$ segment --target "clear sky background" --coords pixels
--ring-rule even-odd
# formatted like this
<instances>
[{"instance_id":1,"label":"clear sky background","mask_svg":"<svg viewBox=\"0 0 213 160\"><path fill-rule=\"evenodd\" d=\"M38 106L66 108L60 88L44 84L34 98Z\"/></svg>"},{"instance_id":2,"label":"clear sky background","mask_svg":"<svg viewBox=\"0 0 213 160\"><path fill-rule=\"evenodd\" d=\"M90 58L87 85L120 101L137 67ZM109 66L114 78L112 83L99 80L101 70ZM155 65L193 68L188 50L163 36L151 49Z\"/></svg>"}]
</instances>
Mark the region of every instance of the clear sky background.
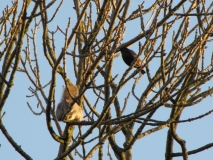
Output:
<instances>
[{"instance_id":1,"label":"clear sky background","mask_svg":"<svg viewBox=\"0 0 213 160\"><path fill-rule=\"evenodd\" d=\"M46 126L46 119L45 114L38 116L33 115L27 105L28 101L36 112L40 112L40 108L37 108L37 100L34 98L27 98L26 95L32 95L28 89L31 85L25 73L17 72L14 86L5 105L3 110L6 114L3 119L3 123L12 137L21 147L21 148L35 160L52 160L57 156L59 145L59 143L52 139ZM208 116L196 121L181 124L178 128L177 132L182 139L186 140L187 148L189 151L213 142L213 115ZM168 128L163 129L137 141L133 148L133 159L154 160L164 159L165 155L165 151L166 139ZM73 7L72 1L65 0L65 1L55 19L51 24L49 29L55 31L58 25L63 30L67 27L68 17L71 17L71 28L75 27L76 17ZM39 29L37 36L37 49L41 67L41 76L43 84L48 83L51 75L51 69L47 61L43 56L42 39L42 29ZM1 132L0 133L0 160L23 160L23 157L17 153ZM203 102L198 105L184 109L181 119L186 119L198 116L212 109L212 97L208 97ZM139 20L126 25L127 30L123 42L124 43L136 36L140 31L140 23ZM127 67L123 62L120 56L114 60L113 75L119 74L117 82L121 77L127 68ZM213 160L213 148L209 149L197 154L188 156L190 160L199 160L203 159L208 160ZM166 120L170 112L170 108L161 108L153 118L160 120ZM121 104L123 104L124 99L127 95L134 81L130 81L121 91L118 97ZM62 79L58 76L56 91L56 104L60 101L63 83ZM58 54L60 53L61 49L64 45L64 39L61 35L57 35L56 44L56 49ZM141 93L141 90L145 89L148 83L147 78L144 76L138 84L136 92ZM159 67L160 60L156 60L150 63L150 71L153 75ZM130 113L133 107L133 111L137 107L137 103L130 103L133 98L132 96L127 106L126 113ZM11 1L0 0L0 16L1 18L3 8L7 5L11 6ZM213 49L213 45L208 45L206 51L210 54L205 57L205 61L209 64L210 59ZM129 15L141 2L140 0L132 0L129 11ZM75 84L76 80L73 73L72 64L70 64L70 68L68 68L68 75ZM119 134L115 134L116 140L119 140L119 145L123 146L124 137ZM172 47L171 38L166 41L167 52ZM48 11L50 18L57 5L53 5ZM136 43L130 47L134 51L138 52L138 43ZM181 150L180 146L175 143L175 147L174 152L180 152ZM146 8L152 4L153 4L153 0L144 2ZM85 92L92 102L96 101L90 95L90 91ZM97 79L97 84L102 84L104 79L100 78ZM198 23L196 19L191 19L190 24ZM208 83L202 90L212 86L212 83ZM106 149L104 153L105 159L109 159ZM97 159L97 153L96 151L92 159ZM100 111L103 106L97 106ZM179 157L174 160L180 160L183 158ZM81 159L77 156L75 156L76 160ZM83 127L83 130L86 131L87 127ZM144 17L144 21L146 21L148 17ZM173 28L172 31L176 31L177 28ZM143 44L143 38L139 41ZM1 46L0 51L5 47ZM71 57L67 59L71 62ZM45 91L48 93L48 87ZM65 125L61 122L61 126ZM93 132L97 132L96 128ZM100 40L103 37L99 36ZM0 67L2 65L0 60ZM145 130L149 129L147 126ZM110 153L114 156L113 152Z\"/></svg>"}]
</instances>

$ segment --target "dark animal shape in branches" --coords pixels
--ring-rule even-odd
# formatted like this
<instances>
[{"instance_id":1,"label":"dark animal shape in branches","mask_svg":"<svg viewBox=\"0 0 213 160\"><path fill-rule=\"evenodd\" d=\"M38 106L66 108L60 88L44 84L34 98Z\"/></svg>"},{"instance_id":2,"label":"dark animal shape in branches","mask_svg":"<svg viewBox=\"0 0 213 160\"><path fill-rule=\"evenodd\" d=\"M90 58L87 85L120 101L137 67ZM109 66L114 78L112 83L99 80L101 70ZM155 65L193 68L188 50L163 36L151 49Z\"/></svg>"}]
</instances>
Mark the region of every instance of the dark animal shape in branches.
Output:
<instances>
[{"instance_id":1,"label":"dark animal shape in branches","mask_svg":"<svg viewBox=\"0 0 213 160\"><path fill-rule=\"evenodd\" d=\"M120 48L120 50L122 54L123 61L129 66L132 64L137 56L137 55L134 51L129 49L125 47L121 47L123 48ZM138 58L134 65L134 67L138 69L139 68L142 66L142 62L140 58ZM143 74L147 73L142 69L141 68L141 73Z\"/></svg>"}]
</instances>

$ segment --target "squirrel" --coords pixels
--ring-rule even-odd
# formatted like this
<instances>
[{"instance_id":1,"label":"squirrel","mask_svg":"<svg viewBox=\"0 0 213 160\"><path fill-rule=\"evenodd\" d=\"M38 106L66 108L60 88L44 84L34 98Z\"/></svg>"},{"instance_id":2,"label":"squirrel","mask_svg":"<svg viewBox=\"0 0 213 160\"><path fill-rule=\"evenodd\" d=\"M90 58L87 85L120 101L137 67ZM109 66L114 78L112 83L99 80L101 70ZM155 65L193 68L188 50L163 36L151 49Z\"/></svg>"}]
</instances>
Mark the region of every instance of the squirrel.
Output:
<instances>
[{"instance_id":1,"label":"squirrel","mask_svg":"<svg viewBox=\"0 0 213 160\"><path fill-rule=\"evenodd\" d=\"M67 85L69 89L70 93L68 91L65 85L65 88L64 86L62 97L60 102L57 107L56 112L56 116L58 121L68 122L75 121L82 121L83 117L83 115L81 107L76 103L75 102L70 111L69 108L70 110L70 105L73 101L72 97L74 98L78 96L78 88L74 85L72 83L68 83ZM71 97L70 95L71 93Z\"/></svg>"}]
</instances>

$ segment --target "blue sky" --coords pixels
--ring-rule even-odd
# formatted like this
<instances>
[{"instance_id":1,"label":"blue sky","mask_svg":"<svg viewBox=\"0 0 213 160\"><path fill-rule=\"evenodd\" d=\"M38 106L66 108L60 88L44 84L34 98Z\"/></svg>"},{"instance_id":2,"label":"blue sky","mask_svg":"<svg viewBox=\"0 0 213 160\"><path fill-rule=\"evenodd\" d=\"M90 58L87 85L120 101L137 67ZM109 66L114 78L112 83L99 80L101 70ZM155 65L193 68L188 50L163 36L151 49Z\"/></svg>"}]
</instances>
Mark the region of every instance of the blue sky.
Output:
<instances>
[{"instance_id":1,"label":"blue sky","mask_svg":"<svg viewBox=\"0 0 213 160\"><path fill-rule=\"evenodd\" d=\"M27 98L26 95L32 95L28 89L32 85L24 73L18 72L16 78L13 88L3 109L6 113L3 119L3 123L10 134L26 153L36 160L49 160L53 159L57 156L59 144L53 140L48 131L46 125L46 119L45 114L38 116L33 115L29 108L26 106L28 101L36 112L40 112L40 108L37 108L37 100L34 98ZM186 140L188 150L192 150L202 146L213 141L213 123L212 125L213 115L208 116L196 121L180 124L177 131L180 137ZM168 128L165 128L161 130L145 137L137 141L133 148L133 159L142 159L149 160L164 159L165 151L166 139ZM50 25L49 23L50 30L56 30L58 25L63 30L67 27L68 17L71 17L71 28L75 26L76 18L75 13L73 9L73 5L71 1L65 1L55 19ZM41 75L42 83L45 84L49 82L51 74L51 69L48 63L43 56L42 41L42 29L39 29L37 37L37 49L41 67ZM212 97L208 97L203 102L198 105L184 109L181 119L186 119L198 116L212 109ZM22 160L23 158L14 149L1 132L0 133L0 159L9 160ZM126 25L127 30L123 42L124 43L131 39L138 34L140 30L139 21L134 21ZM125 70L120 69L127 69L127 67L122 60L120 56L114 60L113 75L119 74L116 83L120 79ZM197 154L188 156L190 160L198 160L202 159L209 160L213 158L213 148L209 149ZM168 108L160 108L153 118L160 120L166 120L171 110ZM133 83L131 80L125 87L123 87L118 97L121 105L122 104ZM58 76L56 91L56 104L60 101L63 83L62 79ZM141 93L141 90L145 89L148 83L147 78L144 76L140 81L136 90L136 93ZM64 39L61 35L57 34L58 37L56 41L56 50L59 54L64 44ZM161 61L157 59L150 63L150 72L154 74L158 68ZM131 96L127 106L126 113L129 113L137 107L137 105ZM67 69L68 75L75 84L76 79L73 72L72 65L68 65ZM119 132L115 137L121 147L123 146L124 138ZM213 46L209 45L206 51L210 53L206 55L205 60L208 62L212 52ZM138 4L138 0L132 0L129 13L135 9ZM7 4L11 5L11 1L2 1L0 8L1 14L3 9ZM166 40L166 47L169 51L171 47L171 39ZM89 90L86 94L94 105L95 100L91 95ZM129 47L137 52L138 50L138 42ZM175 143L174 152L180 152L181 150L180 146ZM97 84L101 84L103 82L103 78L99 77L97 80ZM47 12L52 15L56 5L55 5ZM201 89L203 90L212 86L210 82ZM149 6L154 1L145 2L145 6ZM102 104L100 103L96 110L102 110ZM190 22L193 24L198 22L192 18ZM105 159L110 159L107 156L107 150L104 154ZM92 158L93 159L97 159L97 151ZM180 160L183 158L173 158L176 160ZM92 133L94 134L97 132L97 128ZM75 135L77 135L77 127L75 130ZM86 131L87 127L83 127L83 130ZM106 148L108 143L107 141L104 146ZM143 43L144 39L141 39L140 43ZM48 94L48 88L44 90ZM77 160L81 158L74 156ZM64 127L64 125L61 121L61 126ZM71 61L70 56L67 61ZM172 30L176 31L177 27ZM144 21L147 20L145 16ZM0 60L0 67L2 62ZM148 126L145 130L149 129ZM114 156L113 152L110 153Z\"/></svg>"}]
</instances>

